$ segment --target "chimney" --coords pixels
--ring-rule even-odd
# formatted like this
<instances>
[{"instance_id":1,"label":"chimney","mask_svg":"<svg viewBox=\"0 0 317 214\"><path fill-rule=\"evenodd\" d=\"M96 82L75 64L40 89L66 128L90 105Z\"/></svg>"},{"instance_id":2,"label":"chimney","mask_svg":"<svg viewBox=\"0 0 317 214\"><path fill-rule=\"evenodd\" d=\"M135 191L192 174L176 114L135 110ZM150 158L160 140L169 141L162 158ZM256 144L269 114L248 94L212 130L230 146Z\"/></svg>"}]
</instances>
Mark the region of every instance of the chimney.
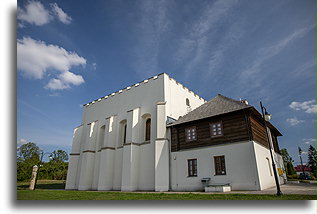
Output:
<instances>
[{"instance_id":1,"label":"chimney","mask_svg":"<svg viewBox=\"0 0 317 214\"><path fill-rule=\"evenodd\" d=\"M248 105L248 101L245 99L241 100L243 99L240 99L240 102L244 104Z\"/></svg>"}]
</instances>

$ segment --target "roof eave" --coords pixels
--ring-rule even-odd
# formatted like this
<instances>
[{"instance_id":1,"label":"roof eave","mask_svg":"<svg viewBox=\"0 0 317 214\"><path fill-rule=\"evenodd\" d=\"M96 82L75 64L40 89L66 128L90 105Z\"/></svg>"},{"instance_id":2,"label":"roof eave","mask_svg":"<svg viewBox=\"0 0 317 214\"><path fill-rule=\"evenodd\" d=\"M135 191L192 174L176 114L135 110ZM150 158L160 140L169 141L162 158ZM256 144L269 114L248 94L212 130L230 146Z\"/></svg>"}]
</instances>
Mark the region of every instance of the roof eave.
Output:
<instances>
[{"instance_id":1,"label":"roof eave","mask_svg":"<svg viewBox=\"0 0 317 214\"><path fill-rule=\"evenodd\" d=\"M273 129L277 134L277 136L284 136L282 134L273 124L268 121L267 123L270 129ZM258 117L262 118L262 114L256 109L252 106L253 111L258 115L256 116L260 116Z\"/></svg>"},{"instance_id":2,"label":"roof eave","mask_svg":"<svg viewBox=\"0 0 317 214\"><path fill-rule=\"evenodd\" d=\"M208 117L201 118L193 120L183 122L179 123L175 122L177 123L173 123L166 126L169 127L179 125L188 123L201 120L205 119L209 119L215 117L216 117L227 114L240 111L252 108L252 106L247 106L247 107L233 111L228 112L215 115Z\"/></svg>"}]
</instances>

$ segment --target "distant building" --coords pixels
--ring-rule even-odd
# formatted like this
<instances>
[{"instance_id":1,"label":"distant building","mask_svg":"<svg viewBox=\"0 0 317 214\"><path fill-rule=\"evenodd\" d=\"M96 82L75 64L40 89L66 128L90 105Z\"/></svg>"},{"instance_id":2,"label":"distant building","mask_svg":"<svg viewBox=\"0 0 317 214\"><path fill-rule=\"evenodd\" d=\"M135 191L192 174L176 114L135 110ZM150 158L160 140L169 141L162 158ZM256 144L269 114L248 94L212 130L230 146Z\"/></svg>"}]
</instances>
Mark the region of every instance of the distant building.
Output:
<instances>
[{"instance_id":1,"label":"distant building","mask_svg":"<svg viewBox=\"0 0 317 214\"><path fill-rule=\"evenodd\" d=\"M82 124L75 128L66 184L66 189L89 190L111 190L132 191L141 190L164 191L199 191L203 190L202 179L208 178L210 184L219 183L228 183L233 190L261 190L275 185L265 131L259 112L253 107L244 102L236 101L220 95L208 102L163 72L156 76L96 100L84 105ZM277 138L281 134L273 125L269 123L270 140L274 149L274 155L279 173L280 183L284 183L284 173L282 157L279 153Z\"/></svg>"},{"instance_id":2,"label":"distant building","mask_svg":"<svg viewBox=\"0 0 317 214\"><path fill-rule=\"evenodd\" d=\"M302 168L302 165L298 165L294 167L297 175L302 176L303 174L303 169L304 167L304 172L305 176L310 176L311 170L311 168L309 166L305 165L304 164Z\"/></svg>"}]
</instances>

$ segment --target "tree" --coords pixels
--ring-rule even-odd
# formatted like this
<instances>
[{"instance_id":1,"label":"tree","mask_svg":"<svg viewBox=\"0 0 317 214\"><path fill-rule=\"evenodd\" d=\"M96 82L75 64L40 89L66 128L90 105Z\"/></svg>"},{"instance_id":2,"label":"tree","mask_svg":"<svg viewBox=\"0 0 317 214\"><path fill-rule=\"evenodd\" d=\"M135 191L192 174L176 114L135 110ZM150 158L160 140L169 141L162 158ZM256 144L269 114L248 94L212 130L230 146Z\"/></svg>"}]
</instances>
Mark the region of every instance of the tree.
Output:
<instances>
[{"instance_id":1,"label":"tree","mask_svg":"<svg viewBox=\"0 0 317 214\"><path fill-rule=\"evenodd\" d=\"M288 175L292 175L296 174L296 172L292 163L291 162L287 162L289 163L286 163L286 169L285 167L286 171L287 176Z\"/></svg>"},{"instance_id":2,"label":"tree","mask_svg":"<svg viewBox=\"0 0 317 214\"><path fill-rule=\"evenodd\" d=\"M315 177L316 173L316 150L311 144L308 150L308 164L311 169L311 172Z\"/></svg>"},{"instance_id":3,"label":"tree","mask_svg":"<svg viewBox=\"0 0 317 214\"><path fill-rule=\"evenodd\" d=\"M280 152L282 156L284 163L291 162L293 162L292 158L290 157L288 152L287 149L284 148L280 150Z\"/></svg>"},{"instance_id":4,"label":"tree","mask_svg":"<svg viewBox=\"0 0 317 214\"><path fill-rule=\"evenodd\" d=\"M40 151L39 147L34 143L30 142L29 143L21 145L18 149L17 152L18 157L17 158L18 161L24 161L36 163L39 161Z\"/></svg>"},{"instance_id":5,"label":"tree","mask_svg":"<svg viewBox=\"0 0 317 214\"><path fill-rule=\"evenodd\" d=\"M52 152L52 158L50 162L46 164L46 166L45 170L47 170L49 178L51 179L58 180L62 180L66 179L67 171L68 167L68 163L64 161L66 161L69 159L68 156L67 152L62 150L56 150Z\"/></svg>"},{"instance_id":6,"label":"tree","mask_svg":"<svg viewBox=\"0 0 317 214\"><path fill-rule=\"evenodd\" d=\"M34 143L30 142L29 143L21 145L17 150L17 180L20 181L25 181L30 179L31 178L32 168L33 166L38 164L39 162L40 150L38 146Z\"/></svg>"},{"instance_id":7,"label":"tree","mask_svg":"<svg viewBox=\"0 0 317 214\"><path fill-rule=\"evenodd\" d=\"M68 160L68 155L66 151L60 150L56 150L52 152L52 160L58 162L64 162Z\"/></svg>"},{"instance_id":8,"label":"tree","mask_svg":"<svg viewBox=\"0 0 317 214\"><path fill-rule=\"evenodd\" d=\"M40 157L46 154L51 154L47 153L41 152L39 148L35 143L30 142L23 145L17 149L17 181L27 181L31 178L32 168L35 164L36 165L40 166L38 170L38 179L53 179L62 180L66 179L67 172L68 166L68 162L66 162L68 159L68 155L65 151L61 150L57 150L51 153L52 157L52 160L48 162L44 162L40 163Z\"/></svg>"},{"instance_id":9,"label":"tree","mask_svg":"<svg viewBox=\"0 0 317 214\"><path fill-rule=\"evenodd\" d=\"M284 169L285 167L286 173L287 175L291 175L296 174L296 173L293 166L293 160L289 154L287 150L287 149L283 148L285 149L281 149L280 152L282 156L284 164Z\"/></svg>"}]
</instances>

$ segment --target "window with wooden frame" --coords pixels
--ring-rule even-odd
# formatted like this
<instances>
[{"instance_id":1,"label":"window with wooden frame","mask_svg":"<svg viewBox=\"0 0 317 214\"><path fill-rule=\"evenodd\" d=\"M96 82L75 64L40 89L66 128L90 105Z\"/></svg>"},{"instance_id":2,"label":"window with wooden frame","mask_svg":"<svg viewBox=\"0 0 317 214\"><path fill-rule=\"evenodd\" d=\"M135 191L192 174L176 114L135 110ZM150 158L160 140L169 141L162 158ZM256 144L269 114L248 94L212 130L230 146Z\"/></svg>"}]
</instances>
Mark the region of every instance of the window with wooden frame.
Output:
<instances>
[{"instance_id":1,"label":"window with wooden frame","mask_svg":"<svg viewBox=\"0 0 317 214\"><path fill-rule=\"evenodd\" d=\"M196 132L196 127L194 126L192 127L186 128L185 131L186 141L193 141L197 139Z\"/></svg>"},{"instance_id":2,"label":"window with wooden frame","mask_svg":"<svg viewBox=\"0 0 317 214\"><path fill-rule=\"evenodd\" d=\"M188 159L188 177L193 177L197 176L197 159Z\"/></svg>"},{"instance_id":3,"label":"window with wooden frame","mask_svg":"<svg viewBox=\"0 0 317 214\"><path fill-rule=\"evenodd\" d=\"M145 141L150 141L151 126L151 119L150 118L146 120L145 129Z\"/></svg>"},{"instance_id":4,"label":"window with wooden frame","mask_svg":"<svg viewBox=\"0 0 317 214\"><path fill-rule=\"evenodd\" d=\"M226 156L214 156L214 163L215 171L215 175L226 175L225 157Z\"/></svg>"},{"instance_id":5,"label":"window with wooden frame","mask_svg":"<svg viewBox=\"0 0 317 214\"><path fill-rule=\"evenodd\" d=\"M216 122L210 123L210 131L211 137L223 136L223 128L222 123L223 122L220 121Z\"/></svg>"}]
</instances>

